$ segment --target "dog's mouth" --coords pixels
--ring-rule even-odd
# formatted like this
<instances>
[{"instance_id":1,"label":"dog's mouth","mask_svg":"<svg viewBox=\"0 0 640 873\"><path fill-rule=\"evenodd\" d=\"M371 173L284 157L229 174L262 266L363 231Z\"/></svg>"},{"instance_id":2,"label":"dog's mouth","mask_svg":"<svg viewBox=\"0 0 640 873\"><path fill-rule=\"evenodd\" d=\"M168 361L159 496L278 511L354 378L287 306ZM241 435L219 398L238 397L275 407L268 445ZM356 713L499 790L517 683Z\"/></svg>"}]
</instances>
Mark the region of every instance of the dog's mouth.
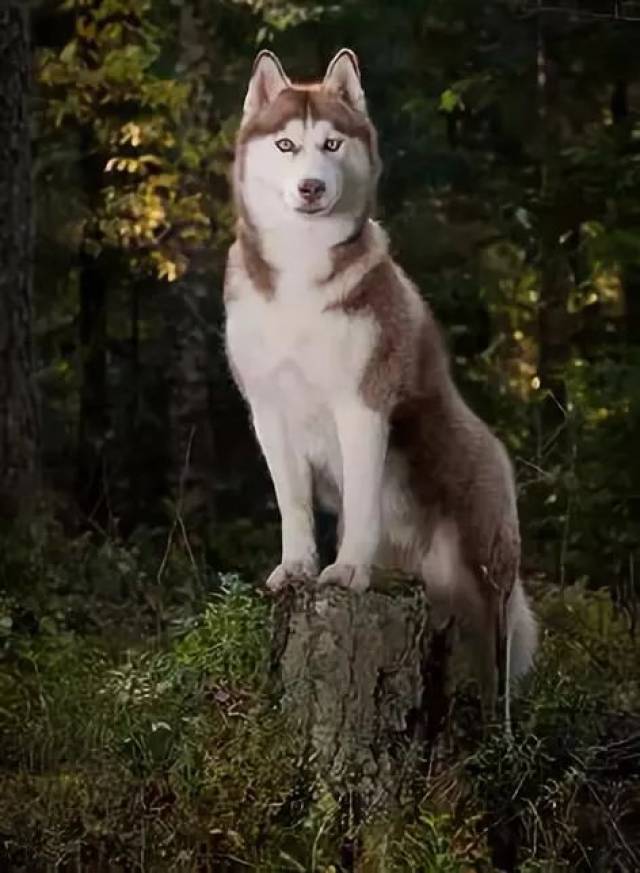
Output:
<instances>
[{"instance_id":1,"label":"dog's mouth","mask_svg":"<svg viewBox=\"0 0 640 873\"><path fill-rule=\"evenodd\" d=\"M295 211L301 214L309 216L318 216L329 213L333 207L334 203L331 203L323 206L311 204L302 204L294 207Z\"/></svg>"},{"instance_id":2,"label":"dog's mouth","mask_svg":"<svg viewBox=\"0 0 640 873\"><path fill-rule=\"evenodd\" d=\"M320 207L308 206L299 206L295 208L297 212L308 215L315 215L326 211L326 207L318 206Z\"/></svg>"}]
</instances>

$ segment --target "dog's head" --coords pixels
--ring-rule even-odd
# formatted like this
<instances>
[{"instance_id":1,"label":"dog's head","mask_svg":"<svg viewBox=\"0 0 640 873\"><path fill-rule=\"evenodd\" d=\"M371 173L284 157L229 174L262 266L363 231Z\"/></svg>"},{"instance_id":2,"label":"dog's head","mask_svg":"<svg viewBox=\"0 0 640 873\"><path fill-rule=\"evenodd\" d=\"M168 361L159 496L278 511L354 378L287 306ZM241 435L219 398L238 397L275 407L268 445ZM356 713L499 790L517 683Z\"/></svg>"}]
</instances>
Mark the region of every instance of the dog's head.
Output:
<instances>
[{"instance_id":1,"label":"dog's head","mask_svg":"<svg viewBox=\"0 0 640 873\"><path fill-rule=\"evenodd\" d=\"M356 55L345 48L333 58L322 82L306 85L292 84L274 53L263 51L257 57L245 100L243 117L237 141L235 177L238 196L242 207L258 225L272 228L286 220L317 221L324 217L338 215L359 217L367 214L371 205L379 172L379 160L375 131L368 117Z\"/></svg>"}]
</instances>

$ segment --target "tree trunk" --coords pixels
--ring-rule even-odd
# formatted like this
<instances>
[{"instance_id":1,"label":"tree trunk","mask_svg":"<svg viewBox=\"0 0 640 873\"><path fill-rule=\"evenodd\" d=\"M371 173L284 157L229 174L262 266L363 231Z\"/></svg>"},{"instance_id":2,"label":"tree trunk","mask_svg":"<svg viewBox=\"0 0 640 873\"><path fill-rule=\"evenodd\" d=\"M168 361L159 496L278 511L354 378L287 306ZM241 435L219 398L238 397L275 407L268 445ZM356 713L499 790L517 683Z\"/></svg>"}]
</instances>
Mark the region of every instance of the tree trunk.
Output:
<instances>
[{"instance_id":1,"label":"tree trunk","mask_svg":"<svg viewBox=\"0 0 640 873\"><path fill-rule=\"evenodd\" d=\"M198 519L211 518L213 514L213 482L214 458L209 347L216 339L211 336L212 322L207 316L207 300L210 290L203 275L199 275L193 265L186 276L172 287L171 311L175 314L172 321L171 360L169 378L170 458L170 487L183 515Z\"/></svg>"},{"instance_id":2,"label":"tree trunk","mask_svg":"<svg viewBox=\"0 0 640 873\"><path fill-rule=\"evenodd\" d=\"M382 573L366 594L356 594L332 587L319 587L300 581L278 596L273 612L272 666L293 728L302 738L319 783L326 787L344 811L353 830L369 815L387 809L406 796L419 763L430 756L448 710L447 686L448 630L436 632L430 627L425 588L420 582Z\"/></svg>"},{"instance_id":3,"label":"tree trunk","mask_svg":"<svg viewBox=\"0 0 640 873\"><path fill-rule=\"evenodd\" d=\"M625 316L624 321L626 338L628 343L634 345L640 345L640 268L636 262L628 261L622 265L622 274L624 297L624 308ZM621 79L614 84L610 103L610 107L617 137L617 145L620 152L626 152L633 147L633 125L630 121L629 104L629 88L627 80Z\"/></svg>"},{"instance_id":4,"label":"tree trunk","mask_svg":"<svg viewBox=\"0 0 640 873\"><path fill-rule=\"evenodd\" d=\"M541 411L542 438L546 443L565 423L566 397L565 370L570 356L570 329L568 303L573 280L569 263L560 241L562 234L568 229L559 226L558 217L560 211L558 201L562 184L561 169L557 161L562 139L557 107L558 86L556 65L550 56L544 28L543 16L538 21L537 67L541 148L540 196L541 200L539 249L540 257L540 279L538 336L539 348L538 371L541 389L545 394Z\"/></svg>"},{"instance_id":5,"label":"tree trunk","mask_svg":"<svg viewBox=\"0 0 640 873\"><path fill-rule=\"evenodd\" d=\"M107 409L107 284L101 257L97 258L83 250L80 254L79 295L79 341L81 356L81 370L80 409L78 433L77 479L76 488L79 502L89 516L99 516L101 520L105 519L103 472L104 448L108 420Z\"/></svg>"},{"instance_id":6,"label":"tree trunk","mask_svg":"<svg viewBox=\"0 0 640 873\"><path fill-rule=\"evenodd\" d=\"M129 379L127 408L126 449L128 458L126 468L126 478L129 492L127 503L129 525L134 526L138 523L142 494L143 477L141 476L140 435L140 401L141 379L140 340L140 302L145 282L133 281L130 288L129 307L129 365L128 369Z\"/></svg>"},{"instance_id":7,"label":"tree trunk","mask_svg":"<svg viewBox=\"0 0 640 873\"><path fill-rule=\"evenodd\" d=\"M190 260L188 271L172 288L170 303L171 359L169 374L170 465L169 484L181 513L200 520L211 519L213 512L213 483L214 461L213 416L211 397L210 350L215 340L209 302L212 294L203 265L208 259L208 254L194 248L189 252ZM202 88L202 80L198 76L200 63L206 62L201 31L202 23L197 17L192 3L186 2L180 11L180 72L194 77L190 116L184 123L208 126L209 105Z\"/></svg>"},{"instance_id":8,"label":"tree trunk","mask_svg":"<svg viewBox=\"0 0 640 873\"><path fill-rule=\"evenodd\" d=\"M33 369L31 293L32 271L32 236L31 153L28 103L30 68L28 14L22 2L14 2L0 10L0 514L12 515L35 494L37 483L39 432Z\"/></svg>"}]
</instances>

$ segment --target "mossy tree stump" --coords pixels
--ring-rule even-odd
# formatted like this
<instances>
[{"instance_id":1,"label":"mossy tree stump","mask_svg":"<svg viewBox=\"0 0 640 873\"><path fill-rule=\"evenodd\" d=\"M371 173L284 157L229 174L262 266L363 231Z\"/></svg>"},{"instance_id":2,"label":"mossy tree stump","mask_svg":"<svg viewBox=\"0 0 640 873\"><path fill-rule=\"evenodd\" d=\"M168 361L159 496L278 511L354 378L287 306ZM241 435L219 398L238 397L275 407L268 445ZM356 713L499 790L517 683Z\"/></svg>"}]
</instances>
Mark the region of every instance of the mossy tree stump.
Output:
<instances>
[{"instance_id":1,"label":"mossy tree stump","mask_svg":"<svg viewBox=\"0 0 640 873\"><path fill-rule=\"evenodd\" d=\"M273 665L293 729L299 732L307 750L307 759L319 779L349 813L352 825L360 822L368 813L389 807L400 799L420 761L428 757L444 721L447 705L446 683L447 633L431 628L424 585L406 577L378 573L369 592L358 594L332 586L320 586L301 579L276 596L273 619Z\"/></svg>"}]
</instances>

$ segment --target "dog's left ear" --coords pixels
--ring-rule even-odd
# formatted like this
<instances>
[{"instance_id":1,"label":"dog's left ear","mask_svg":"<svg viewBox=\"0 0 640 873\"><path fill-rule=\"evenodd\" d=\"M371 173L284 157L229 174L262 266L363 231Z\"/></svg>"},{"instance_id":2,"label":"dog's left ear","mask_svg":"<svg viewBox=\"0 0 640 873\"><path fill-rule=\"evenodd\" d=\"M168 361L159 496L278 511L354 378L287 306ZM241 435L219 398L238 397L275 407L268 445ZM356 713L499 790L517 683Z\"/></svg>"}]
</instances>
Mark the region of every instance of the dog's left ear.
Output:
<instances>
[{"instance_id":1,"label":"dog's left ear","mask_svg":"<svg viewBox=\"0 0 640 873\"><path fill-rule=\"evenodd\" d=\"M335 94L355 109L366 114L366 102L361 83L359 66L356 54L352 51L346 48L339 51L332 60L327 69L323 83L323 88Z\"/></svg>"}]
</instances>

